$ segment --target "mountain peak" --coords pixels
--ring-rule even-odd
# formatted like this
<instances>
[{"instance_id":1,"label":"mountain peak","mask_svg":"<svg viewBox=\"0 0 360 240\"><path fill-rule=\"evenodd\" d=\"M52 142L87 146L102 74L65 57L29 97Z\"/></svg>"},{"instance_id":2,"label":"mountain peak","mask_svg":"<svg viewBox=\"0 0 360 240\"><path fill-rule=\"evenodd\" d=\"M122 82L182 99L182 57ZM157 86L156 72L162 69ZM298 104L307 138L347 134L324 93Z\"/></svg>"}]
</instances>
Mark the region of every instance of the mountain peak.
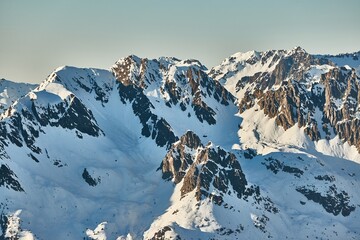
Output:
<instances>
[{"instance_id":1,"label":"mountain peak","mask_svg":"<svg viewBox=\"0 0 360 240\"><path fill-rule=\"evenodd\" d=\"M0 80L0 114L10 107L10 105L20 98L24 96L30 91L34 89L39 85L35 84L23 83L14 82L3 78L1 79Z\"/></svg>"},{"instance_id":2,"label":"mountain peak","mask_svg":"<svg viewBox=\"0 0 360 240\"><path fill-rule=\"evenodd\" d=\"M117 61L111 70L65 66L57 68L40 86L14 102L0 118L0 238L22 238L26 231L41 239L126 239L166 239L277 239L292 238L296 232L299 239L314 238L359 239L359 203L360 141L359 133L360 123L360 80L355 70L341 64L339 59L348 65L357 63L353 56L331 57L318 57L307 53L300 46L290 50L251 51L232 55L221 64L208 71L199 61L192 59L185 60L169 57L151 59L130 55ZM10 88L6 88L0 96L6 98ZM44 216L43 209L51 209ZM5 80L0 80L0 90Z\"/></svg>"},{"instance_id":3,"label":"mountain peak","mask_svg":"<svg viewBox=\"0 0 360 240\"><path fill-rule=\"evenodd\" d=\"M136 55L132 54L130 55L129 55L125 57L119 59L115 64L118 63L125 62L129 62L129 61L139 65L141 63L142 59L142 58Z\"/></svg>"},{"instance_id":4,"label":"mountain peak","mask_svg":"<svg viewBox=\"0 0 360 240\"><path fill-rule=\"evenodd\" d=\"M321 131L329 121L333 131L339 134L360 151L360 138L348 129L354 129L360 118L358 103L360 99L358 83L359 79L360 61L355 54L333 56L327 55L320 56L308 54L302 47L296 47L291 50L285 51L269 51L259 53L259 58L250 58L245 61L224 62L210 71L210 76L218 80L231 92L238 97L240 113L257 106L268 116L275 119L277 125L282 126L286 130L295 125L303 127L310 139L317 141L323 138L330 139L331 131ZM343 123L339 123L342 118Z\"/></svg>"},{"instance_id":5,"label":"mountain peak","mask_svg":"<svg viewBox=\"0 0 360 240\"><path fill-rule=\"evenodd\" d=\"M292 53L307 53L306 50L299 46L295 46L294 48L289 51Z\"/></svg>"},{"instance_id":6,"label":"mountain peak","mask_svg":"<svg viewBox=\"0 0 360 240\"><path fill-rule=\"evenodd\" d=\"M226 58L223 62L223 63L230 62L238 62L245 61L251 58L255 58L258 57L259 52L258 52L254 50L250 50L252 51L242 52L238 52L232 55L228 58Z\"/></svg>"},{"instance_id":7,"label":"mountain peak","mask_svg":"<svg viewBox=\"0 0 360 240\"><path fill-rule=\"evenodd\" d=\"M183 144L192 149L196 149L200 146L202 145L201 142L200 138L193 132L189 130L180 138L180 143Z\"/></svg>"}]
</instances>

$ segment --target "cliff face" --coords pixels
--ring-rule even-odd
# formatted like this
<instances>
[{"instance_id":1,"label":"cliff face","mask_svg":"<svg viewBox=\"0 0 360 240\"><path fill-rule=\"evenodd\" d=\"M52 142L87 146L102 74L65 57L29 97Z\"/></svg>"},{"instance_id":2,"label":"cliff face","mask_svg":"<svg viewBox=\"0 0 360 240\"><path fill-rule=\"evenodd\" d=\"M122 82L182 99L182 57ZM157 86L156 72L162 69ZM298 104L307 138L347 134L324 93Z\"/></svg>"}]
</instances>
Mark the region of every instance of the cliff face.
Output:
<instances>
[{"instance_id":1,"label":"cliff face","mask_svg":"<svg viewBox=\"0 0 360 240\"><path fill-rule=\"evenodd\" d=\"M350 144L356 146L360 152L359 126L360 127L359 115L360 91L360 79L357 75L354 70L348 70L344 67L339 69L335 69L327 73L322 75L322 80L325 87L325 103L323 107L324 118L323 121L330 124L335 130L341 139L345 139Z\"/></svg>"},{"instance_id":2,"label":"cliff face","mask_svg":"<svg viewBox=\"0 0 360 240\"><path fill-rule=\"evenodd\" d=\"M164 179L173 180L176 185L182 181L181 196L183 197L194 190L196 198L199 202L204 197L209 197L220 206L223 202L223 195L234 193L241 199L245 193L247 182L245 176L234 154L227 152L219 147L214 147L210 142L207 146L203 146L198 136L190 131L182 135L179 142L175 143L169 151L163 161L161 166ZM214 194L214 189L219 194Z\"/></svg>"},{"instance_id":3,"label":"cliff face","mask_svg":"<svg viewBox=\"0 0 360 240\"><path fill-rule=\"evenodd\" d=\"M360 94L359 90L360 79L355 68L347 66L338 66L330 60L330 56L324 57L310 55L299 47L285 53L281 52L275 53L271 51L266 54L262 53L256 61L246 62L251 68L261 64L268 67L247 76L238 73L240 77L236 82L234 95L239 96L238 103L240 113L250 108L258 106L268 117L275 118L276 124L286 130L296 124L300 127L304 127L304 131L313 141L325 138L329 139L332 134L336 134L351 145L355 145L360 152L359 135L358 131L360 116L359 108ZM212 69L213 77L222 76L219 80L226 83L229 79ZM269 56L279 56L269 60Z\"/></svg>"},{"instance_id":4,"label":"cliff face","mask_svg":"<svg viewBox=\"0 0 360 240\"><path fill-rule=\"evenodd\" d=\"M140 58L132 55L119 60L112 68L117 80L126 86L133 85L143 90L146 94L158 88L158 95L165 100L167 106L170 108L174 106L179 106L183 112L192 109L200 122L206 122L210 125L216 124L216 112L208 103L206 99L212 98L222 105L226 106L234 102L234 98L220 83L209 78L205 71L208 69L196 60L185 60L181 61L175 58L162 58L150 60L146 58Z\"/></svg>"},{"instance_id":5,"label":"cliff face","mask_svg":"<svg viewBox=\"0 0 360 240\"><path fill-rule=\"evenodd\" d=\"M16 100L0 114L0 239L92 239L292 239L295 233L298 238L359 239L359 190L360 155L353 146L359 147L359 70L354 64L360 59L351 55L335 56L314 56L297 47L289 51L248 52L236 54L209 71L198 61L169 58L148 59L131 56L121 59L109 70L63 67L59 68L37 87ZM338 65L351 59L352 66ZM344 140L353 145L344 144Z\"/></svg>"},{"instance_id":6,"label":"cliff face","mask_svg":"<svg viewBox=\"0 0 360 240\"><path fill-rule=\"evenodd\" d=\"M178 142L174 143L164 158L160 167L163 179L170 180L176 184L180 184L181 199L189 195L193 194L197 201L208 199L217 205L232 209L232 201L228 202L224 199L229 199L229 196L234 196L237 201L247 202L251 202L266 213L278 214L278 210L269 197L265 196L260 190L259 186L249 184L237 158L233 153L229 152L218 146L216 147L210 142L205 146L201 143L200 139L195 133L188 131L182 136Z\"/></svg>"}]
</instances>

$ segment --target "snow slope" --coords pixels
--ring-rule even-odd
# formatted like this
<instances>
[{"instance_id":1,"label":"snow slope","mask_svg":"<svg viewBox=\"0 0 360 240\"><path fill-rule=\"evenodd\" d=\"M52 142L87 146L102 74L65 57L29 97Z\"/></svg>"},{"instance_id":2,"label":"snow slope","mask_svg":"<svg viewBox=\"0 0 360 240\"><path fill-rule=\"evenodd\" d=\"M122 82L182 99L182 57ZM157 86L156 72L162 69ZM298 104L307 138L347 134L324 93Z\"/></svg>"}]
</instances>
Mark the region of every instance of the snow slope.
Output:
<instances>
[{"instance_id":1,"label":"snow slope","mask_svg":"<svg viewBox=\"0 0 360 240\"><path fill-rule=\"evenodd\" d=\"M25 147L10 146L7 152L9 159L6 163L20 177L20 182L26 194L4 189L5 193L1 196L4 203L15 201L20 204L16 207L22 210L23 228L31 229L39 238L45 238L56 235L58 239L81 239L86 228L95 228L97 224L105 220L109 222L106 227L111 238L123 232L131 232L137 237L158 211L156 205L161 209L166 203L166 196L170 188L164 185L156 172L158 165L157 159L163 156L165 150L156 146L155 142L142 136L138 118L134 115L130 106L120 102L115 80L111 73L105 70L87 69L80 69L65 67L53 74L51 78L12 107L18 111L30 108L29 104L32 100L39 109L55 108L64 101L72 101L72 97L80 98L91 110L97 125L101 130L100 136L92 136L75 129L65 129L61 127L41 126L34 126L41 128L41 132L36 140L36 145L42 150L37 154ZM95 81L99 85L108 88L108 101L105 107L95 99L94 93L89 93L72 82L71 78L83 78L82 84L91 86L91 81ZM89 186L83 178L85 170L95 179L97 186ZM46 217L31 218L31 216L42 216L46 211ZM144 211L149 213L144 216Z\"/></svg>"},{"instance_id":2,"label":"snow slope","mask_svg":"<svg viewBox=\"0 0 360 240\"><path fill-rule=\"evenodd\" d=\"M359 239L360 195L357 190L360 186L360 155L357 148L340 137L334 130L322 128L323 109L309 107L311 98L302 98L308 108L302 108L310 122L300 126L297 121L286 129L276 117L285 112L273 112L271 104L261 107L258 98L239 112L239 107L248 94L288 91L292 83L302 90L301 94L321 96L326 88L323 76L333 71L335 76L344 76L341 81L358 81L348 75L352 70L340 70L334 62L319 63L300 48L290 50L238 53L225 60L221 65L209 70L196 60L181 60L173 58L145 59L133 55L121 59L109 70L80 68L65 66L58 68L44 82L24 96L14 101L9 109L0 115L0 239L154 239L316 239ZM307 131L315 125L319 130L320 138L313 140ZM284 61L290 61L292 68L279 71ZM283 78L268 77L274 72ZM357 118L351 113L348 119Z\"/></svg>"},{"instance_id":3,"label":"snow slope","mask_svg":"<svg viewBox=\"0 0 360 240\"><path fill-rule=\"evenodd\" d=\"M21 83L13 82L8 80L2 79L0 79L0 108L1 112L5 111L14 101L21 97L25 95L30 91L36 88L38 86L35 84Z\"/></svg>"},{"instance_id":4,"label":"snow slope","mask_svg":"<svg viewBox=\"0 0 360 240\"><path fill-rule=\"evenodd\" d=\"M98 69L82 69L71 67L61 67L36 89L14 103L11 110L1 115L6 130L13 129L17 126L11 126L14 118L19 118L27 135L15 135L23 144L11 144L12 138L3 141L10 146L4 146L7 155L4 164L14 172L24 192L14 192L12 188L4 189L0 200L7 208L16 204L16 209L22 209L23 229L29 229L40 238L55 235L59 239L67 238L78 239L84 236L84 231L88 228L94 229L100 222L107 221L106 232L110 239L130 232L133 237L138 238L155 217L161 214L169 204L172 186L165 183L157 169L167 149L142 134L141 118L134 113L134 101L128 96L122 95L119 85L111 72ZM147 109L139 109L146 113L149 109L160 117L171 116L172 109L160 104ZM198 127L204 128L194 114L191 118L186 115L182 119L188 123L192 121L194 125L178 125L173 130L180 133L187 127L193 128ZM222 126L217 125L207 130L198 131L210 136L214 133L218 135ZM232 111L223 115L232 115L235 122L236 108L232 105ZM87 117L78 122L80 112ZM30 217L43 215L46 210L46 217L38 218ZM37 136L30 140L26 139L28 135ZM76 110L73 115L67 116L72 109ZM208 104L215 108L219 105ZM88 125L81 128L78 124ZM180 120L180 108L177 113ZM142 92L135 92L138 96ZM203 139L208 137L202 134Z\"/></svg>"}]
</instances>

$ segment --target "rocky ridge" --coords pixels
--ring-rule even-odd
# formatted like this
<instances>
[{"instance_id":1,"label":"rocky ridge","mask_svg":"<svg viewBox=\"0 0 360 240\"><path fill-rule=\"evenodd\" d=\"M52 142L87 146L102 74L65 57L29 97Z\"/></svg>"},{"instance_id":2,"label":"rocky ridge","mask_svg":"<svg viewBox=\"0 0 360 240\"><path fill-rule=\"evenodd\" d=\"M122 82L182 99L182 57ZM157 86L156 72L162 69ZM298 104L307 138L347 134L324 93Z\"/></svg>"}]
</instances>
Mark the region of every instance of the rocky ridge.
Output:
<instances>
[{"instance_id":1,"label":"rocky ridge","mask_svg":"<svg viewBox=\"0 0 360 240\"><path fill-rule=\"evenodd\" d=\"M259 53L254 53L245 60L241 59L237 61L235 57L231 57L221 65L210 70L209 75L227 85L235 84L234 95L238 96L238 104L240 113L250 108L257 106L268 116L275 119L278 126L282 126L286 130L297 124L299 128L303 127L306 134L314 141L325 138L330 139L336 134L350 144L356 146L360 152L360 137L358 132L360 115L359 116L360 91L359 93L360 79L355 69L348 66L339 66L331 60L332 56L315 56L298 47L290 51L270 51ZM224 69L232 68L237 65L231 76L236 75L241 77L234 81L228 74L223 74ZM255 67L261 65L258 71L249 72L247 68Z\"/></svg>"},{"instance_id":2,"label":"rocky ridge","mask_svg":"<svg viewBox=\"0 0 360 240\"><path fill-rule=\"evenodd\" d=\"M84 183L95 189L107 189L105 178L110 174L100 175L96 162L105 160L99 159L98 153L93 153L93 156L81 155L82 149L75 154L81 159L87 158L88 164L70 156L72 147L66 143L77 142L80 147L84 143L99 145L106 141L111 146L120 144L120 150L110 149L108 155L115 159L124 155L131 159L136 158L144 159L148 152L133 153L128 150L127 140L139 145L140 140L155 149L157 153L151 156L145 165L152 168L152 162L156 161L158 166L159 160L155 157L169 149L174 142L178 140L176 133L183 131L176 125L170 125L166 118L176 110L189 122L199 126L205 124L212 127L215 133L225 130L221 125L223 120L219 118L218 106L231 109L228 115L232 116L236 109L233 103L234 99L220 84L207 77L204 67L197 61L192 60L184 61L177 60L179 66L170 66L173 60L144 60L148 63L143 80L148 82L147 86L127 79L136 79L137 75L132 73L127 77L120 77L114 72L98 69L88 69L65 66L57 69L39 86L14 102L0 117L0 136L1 158L0 186L16 192L30 194L30 199L20 205L28 205L33 197L30 184L34 181L31 176L42 179L47 172L52 172L51 176L44 177L52 179L57 187L63 188L58 170L67 174L75 169L74 165L80 164L77 174L68 176L77 185ZM61 138L67 136L61 144L52 144L54 131ZM2 198L2 209L9 207L9 195L5 194ZM8 226L4 223L2 227L3 232L7 231ZM45 165L49 165L46 172L40 171ZM21 176L28 171L33 171L37 173ZM160 66L159 61L169 67L165 68ZM134 55L126 59L140 59ZM150 82L152 74L159 74ZM58 148L66 148L70 150L62 150L60 155ZM148 92L149 88L155 88L153 92ZM133 60L134 67L139 67ZM132 124L131 131L127 125ZM228 126L236 125L235 121ZM152 95L155 91L160 95ZM96 151L95 147L89 151ZM35 207L31 211L38 211ZM49 194L53 191L50 187ZM216 141L222 140L216 137ZM126 164L126 158L122 163ZM5 219L7 215L1 215ZM112 174L118 177L117 173ZM99 154L103 154L100 149Z\"/></svg>"},{"instance_id":3,"label":"rocky ridge","mask_svg":"<svg viewBox=\"0 0 360 240\"><path fill-rule=\"evenodd\" d=\"M256 198L258 204L264 201L266 206L265 209L270 212L276 213L278 210L269 198L261 196L260 191L258 186L249 186L245 176L242 170L239 162L234 154L226 151L219 146L215 147L210 141L205 147L202 143L200 139L195 133L188 131L182 136L178 142L174 143L164 158L160 167L162 171L162 175L163 179L172 181L176 184L181 183L181 198L193 191L195 196L198 201L206 198L211 199L215 204L220 205L229 204L224 202L224 195L234 195L239 199L246 199L250 197Z\"/></svg>"},{"instance_id":4,"label":"rocky ridge","mask_svg":"<svg viewBox=\"0 0 360 240\"><path fill-rule=\"evenodd\" d=\"M133 85L142 89L147 96L159 96L165 100L166 106L170 108L177 105L185 112L189 107L192 108L200 122L206 122L211 125L216 124L216 111L210 107L205 98L211 98L225 106L235 101L233 96L217 82L210 79L206 73L206 67L196 60L185 60L181 61L175 58L162 58L150 60L146 58L141 58L131 55L116 62L112 69L117 79L126 86Z\"/></svg>"},{"instance_id":5,"label":"rocky ridge","mask_svg":"<svg viewBox=\"0 0 360 240\"><path fill-rule=\"evenodd\" d=\"M262 129L279 130L267 122L273 121L288 133L297 123L312 140L331 138L337 135L356 146L359 95L356 69L349 66L340 66L329 57L314 56L299 48L288 51L249 52L236 54L209 71L196 60L180 60L173 58L146 59L131 55L117 61L111 70L60 67L40 86L14 102L0 117L0 198L0 239L18 238L24 234L41 239L56 235L58 239L74 238L103 239L184 239L291 238L296 231L301 238L312 236L332 239L338 237L355 239L359 236L357 223L360 196L356 190L358 186L358 164L333 155L326 155L310 146L301 148L296 144L278 145L275 138L273 142L262 142ZM253 135L265 151L259 153L247 140ZM354 128L340 127L348 121L354 121ZM262 118L255 120L246 111ZM256 129L247 124L256 120ZM41 214L45 209L49 210L45 217ZM302 137L296 132L292 137Z\"/></svg>"},{"instance_id":6,"label":"rocky ridge","mask_svg":"<svg viewBox=\"0 0 360 240\"><path fill-rule=\"evenodd\" d=\"M234 155L218 147L214 147L210 141L204 148L198 136L191 132L187 132L181 137L179 142L174 144L166 156L162 163L163 178L169 180L173 180L176 185L182 181L181 194L182 198L186 194L195 190L196 199L199 201L204 197L210 197L216 204L221 205L223 202L222 195L230 193L237 195L239 199L244 195L247 183L245 176L242 171L239 163ZM219 194L213 194L211 189L213 189Z\"/></svg>"}]
</instances>

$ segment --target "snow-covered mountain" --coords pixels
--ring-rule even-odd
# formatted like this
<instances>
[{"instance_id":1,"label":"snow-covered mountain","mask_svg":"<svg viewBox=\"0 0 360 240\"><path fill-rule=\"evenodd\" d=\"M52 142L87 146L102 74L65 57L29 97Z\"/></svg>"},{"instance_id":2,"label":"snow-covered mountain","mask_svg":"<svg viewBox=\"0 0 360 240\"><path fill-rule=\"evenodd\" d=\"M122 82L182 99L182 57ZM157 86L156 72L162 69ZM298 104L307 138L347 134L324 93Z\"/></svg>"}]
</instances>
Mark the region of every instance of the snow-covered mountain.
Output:
<instances>
[{"instance_id":1,"label":"snow-covered mountain","mask_svg":"<svg viewBox=\"0 0 360 240\"><path fill-rule=\"evenodd\" d=\"M290 50L238 53L226 59L219 65L209 70L197 60L181 60L174 58L145 59L132 55L119 60L109 70L76 68L67 66L56 69L45 81L22 97L17 99L0 115L0 214L0 239L255 239L273 238L278 239L358 239L360 235L358 220L360 216L360 178L359 103L360 99L358 67L355 54L334 56L309 54L300 47Z\"/></svg>"},{"instance_id":2,"label":"snow-covered mountain","mask_svg":"<svg viewBox=\"0 0 360 240\"><path fill-rule=\"evenodd\" d=\"M328 141L342 139L346 141L350 146L356 146L360 151L360 136L357 130L360 125L360 117L359 113L360 107L360 86L359 77L356 70L360 65L360 59L357 63L354 59L358 59L357 53L337 56L314 56L299 47L287 51L277 51L238 53L224 60L222 64L210 70L209 75L215 79L223 83L225 87L237 97L240 113L244 113L248 110L252 111L256 107L268 117L275 120L276 124L286 130L296 125L304 130L311 140L316 141L316 145L323 152L331 152L331 155L337 154L337 143L328 145ZM342 63L348 58L351 66L338 64ZM343 61L334 62L331 60L340 58ZM347 56L354 56L354 58L346 57ZM350 152L344 150L345 154ZM323 139L327 139L324 144Z\"/></svg>"},{"instance_id":3,"label":"snow-covered mountain","mask_svg":"<svg viewBox=\"0 0 360 240\"><path fill-rule=\"evenodd\" d=\"M0 79L0 113L1 113L5 110L16 100L25 95L30 91L36 88L37 86L36 84L20 83L14 82L4 79Z\"/></svg>"}]
</instances>

